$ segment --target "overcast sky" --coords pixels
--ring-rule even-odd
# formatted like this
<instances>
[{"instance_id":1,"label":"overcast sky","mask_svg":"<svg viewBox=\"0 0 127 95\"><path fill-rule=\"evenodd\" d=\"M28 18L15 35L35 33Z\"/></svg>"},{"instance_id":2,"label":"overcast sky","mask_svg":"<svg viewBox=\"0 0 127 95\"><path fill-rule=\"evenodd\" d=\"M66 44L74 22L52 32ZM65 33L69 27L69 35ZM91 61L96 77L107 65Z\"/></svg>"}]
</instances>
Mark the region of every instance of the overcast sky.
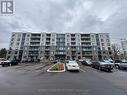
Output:
<instances>
[{"instance_id":1,"label":"overcast sky","mask_svg":"<svg viewBox=\"0 0 127 95\"><path fill-rule=\"evenodd\" d=\"M95 33L110 33L112 43L113 42L119 42L121 38L127 38L127 0L15 0L15 14L10 16L8 15L9 16L0 15L0 48L4 48L2 47L8 48L9 44L9 39L11 35L12 32L74 32Z\"/></svg>"}]
</instances>

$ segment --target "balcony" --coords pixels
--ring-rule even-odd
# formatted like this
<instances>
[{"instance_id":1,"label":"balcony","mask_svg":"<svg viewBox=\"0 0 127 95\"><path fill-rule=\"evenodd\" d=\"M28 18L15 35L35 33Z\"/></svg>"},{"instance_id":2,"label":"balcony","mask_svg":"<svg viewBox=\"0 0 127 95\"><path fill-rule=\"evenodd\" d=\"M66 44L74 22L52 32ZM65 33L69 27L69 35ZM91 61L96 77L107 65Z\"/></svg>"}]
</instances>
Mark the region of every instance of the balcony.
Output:
<instances>
[{"instance_id":1,"label":"balcony","mask_svg":"<svg viewBox=\"0 0 127 95\"><path fill-rule=\"evenodd\" d=\"M91 42L91 39L89 38L81 38L81 42Z\"/></svg>"},{"instance_id":2,"label":"balcony","mask_svg":"<svg viewBox=\"0 0 127 95\"><path fill-rule=\"evenodd\" d=\"M32 44L29 46L40 46L40 44Z\"/></svg>"},{"instance_id":3,"label":"balcony","mask_svg":"<svg viewBox=\"0 0 127 95\"><path fill-rule=\"evenodd\" d=\"M51 34L46 34L46 38L50 38L51 36Z\"/></svg>"},{"instance_id":4,"label":"balcony","mask_svg":"<svg viewBox=\"0 0 127 95\"><path fill-rule=\"evenodd\" d=\"M82 56L92 56L92 53L83 53Z\"/></svg>"},{"instance_id":5,"label":"balcony","mask_svg":"<svg viewBox=\"0 0 127 95\"><path fill-rule=\"evenodd\" d=\"M93 46L90 44L81 44L81 46Z\"/></svg>"},{"instance_id":6,"label":"balcony","mask_svg":"<svg viewBox=\"0 0 127 95\"><path fill-rule=\"evenodd\" d=\"M50 51L50 48L45 48L45 51Z\"/></svg>"},{"instance_id":7,"label":"balcony","mask_svg":"<svg viewBox=\"0 0 127 95\"><path fill-rule=\"evenodd\" d=\"M42 36L38 36L34 35L36 36L32 35L31 38L40 38Z\"/></svg>"},{"instance_id":8,"label":"balcony","mask_svg":"<svg viewBox=\"0 0 127 95\"><path fill-rule=\"evenodd\" d=\"M81 38L90 38L90 34L81 34Z\"/></svg>"},{"instance_id":9,"label":"balcony","mask_svg":"<svg viewBox=\"0 0 127 95\"><path fill-rule=\"evenodd\" d=\"M35 53L29 53L29 56L38 56L39 54L38 53L34 54Z\"/></svg>"},{"instance_id":10,"label":"balcony","mask_svg":"<svg viewBox=\"0 0 127 95\"><path fill-rule=\"evenodd\" d=\"M39 49L29 49L29 51L39 51Z\"/></svg>"},{"instance_id":11,"label":"balcony","mask_svg":"<svg viewBox=\"0 0 127 95\"><path fill-rule=\"evenodd\" d=\"M71 49L72 51L76 51L78 49Z\"/></svg>"},{"instance_id":12,"label":"balcony","mask_svg":"<svg viewBox=\"0 0 127 95\"><path fill-rule=\"evenodd\" d=\"M50 46L50 44L46 44L45 46Z\"/></svg>"},{"instance_id":13,"label":"balcony","mask_svg":"<svg viewBox=\"0 0 127 95\"><path fill-rule=\"evenodd\" d=\"M29 42L40 42L40 40L32 40Z\"/></svg>"},{"instance_id":14,"label":"balcony","mask_svg":"<svg viewBox=\"0 0 127 95\"><path fill-rule=\"evenodd\" d=\"M55 55L65 55L67 53L65 52L56 52Z\"/></svg>"},{"instance_id":15,"label":"balcony","mask_svg":"<svg viewBox=\"0 0 127 95\"><path fill-rule=\"evenodd\" d=\"M82 51L92 51L92 49L82 49Z\"/></svg>"}]
</instances>

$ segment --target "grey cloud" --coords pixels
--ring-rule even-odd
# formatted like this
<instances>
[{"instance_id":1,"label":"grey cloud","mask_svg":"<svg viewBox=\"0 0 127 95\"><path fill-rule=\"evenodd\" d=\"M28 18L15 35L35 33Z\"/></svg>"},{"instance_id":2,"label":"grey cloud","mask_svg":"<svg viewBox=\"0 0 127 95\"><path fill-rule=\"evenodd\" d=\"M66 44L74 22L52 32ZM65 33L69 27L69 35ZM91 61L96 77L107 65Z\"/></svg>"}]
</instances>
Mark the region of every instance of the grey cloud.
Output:
<instances>
[{"instance_id":1,"label":"grey cloud","mask_svg":"<svg viewBox=\"0 0 127 95\"><path fill-rule=\"evenodd\" d=\"M20 32L24 31L33 32L47 32L45 31L52 32L88 32L86 33L93 32L107 32L111 34L112 42L116 42L116 39L118 42L120 38L127 37L127 31L126 33L127 27L126 28L127 22L127 10L126 3L127 5L127 0L15 0L15 14L12 16L0 16L0 35L2 35L2 37L0 37L0 47L7 47L9 43L9 37L12 31L13 32Z\"/></svg>"}]
</instances>

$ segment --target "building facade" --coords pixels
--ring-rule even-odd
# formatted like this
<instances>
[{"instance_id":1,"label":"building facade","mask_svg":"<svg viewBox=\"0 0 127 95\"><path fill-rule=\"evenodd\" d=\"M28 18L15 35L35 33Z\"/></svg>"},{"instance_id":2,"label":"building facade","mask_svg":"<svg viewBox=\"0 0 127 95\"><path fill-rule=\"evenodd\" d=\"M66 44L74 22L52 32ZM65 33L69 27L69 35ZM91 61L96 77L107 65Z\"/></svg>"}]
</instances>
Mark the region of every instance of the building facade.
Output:
<instances>
[{"instance_id":1,"label":"building facade","mask_svg":"<svg viewBox=\"0 0 127 95\"><path fill-rule=\"evenodd\" d=\"M125 39L124 38L121 42L122 48L124 55L125 56L127 57L127 40Z\"/></svg>"},{"instance_id":2,"label":"building facade","mask_svg":"<svg viewBox=\"0 0 127 95\"><path fill-rule=\"evenodd\" d=\"M70 60L70 59L74 60L87 58L88 59L97 60L108 59L112 57L112 52L111 47L110 38L108 33L43 33L28 33L30 32L25 33L21 33L13 32L11 38L9 48L9 50L7 54L7 59L13 60L14 59L18 59L22 61L27 61L52 60L57 60L61 59L66 60Z\"/></svg>"}]
</instances>

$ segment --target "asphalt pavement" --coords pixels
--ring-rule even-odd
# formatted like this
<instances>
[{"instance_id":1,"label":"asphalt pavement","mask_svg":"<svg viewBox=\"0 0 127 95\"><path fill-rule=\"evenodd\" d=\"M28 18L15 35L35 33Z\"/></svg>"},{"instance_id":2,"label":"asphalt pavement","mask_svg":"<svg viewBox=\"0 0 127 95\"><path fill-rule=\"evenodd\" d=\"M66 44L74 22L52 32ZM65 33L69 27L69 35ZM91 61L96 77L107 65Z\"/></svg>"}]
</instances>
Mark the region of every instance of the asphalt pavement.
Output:
<instances>
[{"instance_id":1,"label":"asphalt pavement","mask_svg":"<svg viewBox=\"0 0 127 95\"><path fill-rule=\"evenodd\" d=\"M127 81L127 71L124 71L115 69L111 72L105 72L94 69L90 67L85 66L81 66L79 72L72 72L68 71L60 73L49 73L45 71L53 64L47 64L49 65L43 64L22 64L24 65L20 65L11 67L0 67L0 95L127 95L127 85L126 87Z\"/></svg>"}]
</instances>

